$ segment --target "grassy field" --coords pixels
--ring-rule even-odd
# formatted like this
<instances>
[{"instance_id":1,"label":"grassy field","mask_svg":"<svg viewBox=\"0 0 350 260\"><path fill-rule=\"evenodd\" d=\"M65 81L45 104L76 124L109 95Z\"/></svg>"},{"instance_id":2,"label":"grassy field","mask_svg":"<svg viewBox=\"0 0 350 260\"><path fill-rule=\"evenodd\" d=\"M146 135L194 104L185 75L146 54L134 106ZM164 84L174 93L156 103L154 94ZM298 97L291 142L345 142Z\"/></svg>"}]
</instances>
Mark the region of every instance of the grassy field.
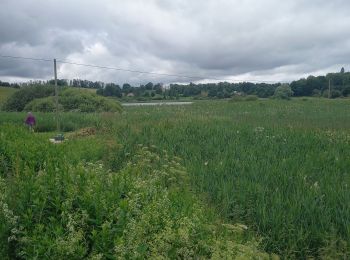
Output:
<instances>
[{"instance_id":1,"label":"grassy field","mask_svg":"<svg viewBox=\"0 0 350 260\"><path fill-rule=\"evenodd\" d=\"M131 162L136 163L140 145L163 151L171 158L181 158L178 162L188 174L189 189L196 195L188 201L199 198L202 209L211 212L226 223L234 224L241 223L248 226L248 233L245 241L254 241L256 237L261 238L259 248L286 258L327 257L333 259L345 259L350 256L350 173L350 114L345 112L350 110L350 100L310 99L288 101L264 100L248 102L208 101L199 101L190 106L132 107L126 108L122 114L62 114L62 126L71 125L68 129L72 130L89 125L96 128L99 138L83 147L72 141L68 141L61 151L64 155L65 148L70 149L75 165L82 160L95 161L102 160L105 167L114 172L123 172ZM0 123L2 128L20 125L25 114L17 113L0 113ZM55 129L52 114L39 114L38 119L38 130L43 131ZM14 146L10 157L6 148L2 148L1 154L11 162L17 160L19 147ZM112 152L97 152L113 143ZM34 134L35 138L47 137L45 133ZM34 164L30 169L37 170L42 168ZM10 147L15 142L4 139ZM3 159L1 167L6 167L7 160ZM34 160L28 153L27 163ZM210 235L206 235L203 240L210 241ZM215 255L212 250L205 257Z\"/></svg>"},{"instance_id":2,"label":"grassy field","mask_svg":"<svg viewBox=\"0 0 350 260\"><path fill-rule=\"evenodd\" d=\"M18 90L14 88L2 87L0 87L0 110L1 108L1 107L4 101L11 95L16 91Z\"/></svg>"}]
</instances>

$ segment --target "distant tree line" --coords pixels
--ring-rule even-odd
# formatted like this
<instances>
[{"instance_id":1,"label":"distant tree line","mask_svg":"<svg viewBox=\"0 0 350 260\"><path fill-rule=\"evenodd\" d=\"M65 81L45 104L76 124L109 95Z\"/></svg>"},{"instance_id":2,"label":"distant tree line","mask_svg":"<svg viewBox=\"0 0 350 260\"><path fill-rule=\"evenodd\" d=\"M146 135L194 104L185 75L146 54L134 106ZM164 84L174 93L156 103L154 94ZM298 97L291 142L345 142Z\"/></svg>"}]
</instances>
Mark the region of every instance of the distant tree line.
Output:
<instances>
[{"instance_id":1,"label":"distant tree line","mask_svg":"<svg viewBox=\"0 0 350 260\"><path fill-rule=\"evenodd\" d=\"M262 98L271 97L274 93L276 88L282 84L279 83L275 84L257 83L253 83L247 82L237 83L222 82L218 83L197 84L191 83L187 85L171 84L169 90L167 91L167 95L172 98L181 96L185 97L196 96L200 97L219 98L229 98L235 95L255 95Z\"/></svg>"},{"instance_id":2,"label":"distant tree line","mask_svg":"<svg viewBox=\"0 0 350 260\"><path fill-rule=\"evenodd\" d=\"M305 78L295 81L293 81L290 85L295 97L296 96L322 96L327 97L330 93L330 97L334 98L342 96L350 96L350 72L345 72L343 67L339 73L329 73L325 76L310 76L305 79ZM329 85L331 90L329 92Z\"/></svg>"},{"instance_id":3,"label":"distant tree line","mask_svg":"<svg viewBox=\"0 0 350 260\"><path fill-rule=\"evenodd\" d=\"M121 86L113 83L109 83L97 90L97 94L105 96L112 96L121 98L125 96L142 100L147 98L158 99L175 99L183 97L206 98L229 98L233 96L248 95L254 95L261 98L267 98L275 96L283 89L288 92L286 88L288 84L291 91L287 96L314 96L319 97L321 96L334 98L350 95L350 72L345 72L343 67L339 73L330 73L325 76L311 76L293 82L289 84L275 83L274 84L245 82L237 83L222 82L216 83L196 84L192 83L186 84L171 84L166 88L161 83L153 84L152 82L136 87L126 83Z\"/></svg>"},{"instance_id":4,"label":"distant tree line","mask_svg":"<svg viewBox=\"0 0 350 260\"><path fill-rule=\"evenodd\" d=\"M202 84L196 84L192 83L188 84L171 84L167 87L160 83L154 84L150 82L144 85L143 84L138 87L132 86L130 84L126 83L121 86L117 84L111 83L105 84L104 88L97 89L97 94L105 96L112 96L121 98L126 96L140 99L144 98L161 99L176 99L182 97L199 97L222 98L228 98L234 95L256 95L260 97L269 97L273 95L277 87L281 85L280 83L276 84L254 83L245 82L243 83L230 83L226 82Z\"/></svg>"},{"instance_id":5,"label":"distant tree line","mask_svg":"<svg viewBox=\"0 0 350 260\"><path fill-rule=\"evenodd\" d=\"M93 81L77 79L70 80L64 79L57 79L57 85L60 86L68 86L73 87L84 88L97 89L106 87L104 82L97 81ZM48 85L54 85L55 81L52 79L50 80L32 80L27 82L19 83L12 83L4 82L0 81L0 86L7 87L17 87L17 88L29 86Z\"/></svg>"},{"instance_id":6,"label":"distant tree line","mask_svg":"<svg viewBox=\"0 0 350 260\"><path fill-rule=\"evenodd\" d=\"M277 88L287 84L276 83L272 84L264 83L253 83L249 82L233 83L226 82L199 84L190 83L188 84L172 84L166 87L161 83L155 84L151 82L137 86L133 86L129 83L125 83L121 86L114 83L106 83L98 81L93 81L77 79L69 80L59 78L57 82L59 86L68 86L80 88L85 88L96 89L97 94L103 96L108 96L120 98L127 97L140 100L147 99L177 99L182 97L203 98L229 98L233 96L250 95L254 95L261 98L268 98L274 96ZM294 96L322 96L327 97L329 96L333 98L350 95L350 72L345 72L343 67L339 73L330 73L325 76L311 76L294 81L288 85ZM36 85L53 85L55 80L48 80L46 81L30 81L26 83L16 83L0 82L0 86L15 87L20 87ZM331 87L331 91L329 91L329 84Z\"/></svg>"},{"instance_id":7,"label":"distant tree line","mask_svg":"<svg viewBox=\"0 0 350 260\"><path fill-rule=\"evenodd\" d=\"M154 84L150 82L144 85L142 84L138 87L132 86L128 83L124 83L121 87L118 84L110 83L105 84L105 87L97 90L97 94L105 96L112 96L121 98L123 96L139 98L146 98L161 99L166 98L166 94L167 92L166 90L161 83Z\"/></svg>"},{"instance_id":8,"label":"distant tree line","mask_svg":"<svg viewBox=\"0 0 350 260\"><path fill-rule=\"evenodd\" d=\"M20 88L20 85L17 83L12 83L0 81L0 87L9 87L16 88Z\"/></svg>"}]
</instances>

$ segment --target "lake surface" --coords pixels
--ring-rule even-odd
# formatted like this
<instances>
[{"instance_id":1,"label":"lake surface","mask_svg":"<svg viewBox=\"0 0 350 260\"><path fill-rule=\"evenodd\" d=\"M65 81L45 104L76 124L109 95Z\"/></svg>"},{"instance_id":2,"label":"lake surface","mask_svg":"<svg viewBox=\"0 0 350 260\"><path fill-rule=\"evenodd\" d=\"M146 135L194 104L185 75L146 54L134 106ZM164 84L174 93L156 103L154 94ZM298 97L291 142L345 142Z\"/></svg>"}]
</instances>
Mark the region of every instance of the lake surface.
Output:
<instances>
[{"instance_id":1,"label":"lake surface","mask_svg":"<svg viewBox=\"0 0 350 260\"><path fill-rule=\"evenodd\" d=\"M167 105L190 105L194 102L147 102L147 103L145 102L141 103L143 102L138 103L136 102L134 103L122 103L122 106L150 106Z\"/></svg>"}]
</instances>

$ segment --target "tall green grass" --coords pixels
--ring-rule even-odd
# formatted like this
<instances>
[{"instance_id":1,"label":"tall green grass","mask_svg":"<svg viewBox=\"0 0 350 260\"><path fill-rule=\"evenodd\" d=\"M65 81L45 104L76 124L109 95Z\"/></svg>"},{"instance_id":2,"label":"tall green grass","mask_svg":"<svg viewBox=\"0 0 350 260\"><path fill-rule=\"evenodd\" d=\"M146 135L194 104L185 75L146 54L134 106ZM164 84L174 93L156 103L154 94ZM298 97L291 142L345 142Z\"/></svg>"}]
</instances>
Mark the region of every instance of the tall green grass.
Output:
<instances>
[{"instance_id":1,"label":"tall green grass","mask_svg":"<svg viewBox=\"0 0 350 260\"><path fill-rule=\"evenodd\" d=\"M59 119L60 131L67 132L74 131L81 128L86 127L99 127L106 119L110 120L115 119L116 121L120 117L118 113L86 113L70 112L62 113L62 111L59 115ZM38 113L33 113L36 118L36 124L34 128L35 132L53 132L57 130L56 113L42 113L36 112ZM6 124L13 124L19 126L23 126L26 118L27 114L26 112L1 112L0 119L0 126Z\"/></svg>"},{"instance_id":2,"label":"tall green grass","mask_svg":"<svg viewBox=\"0 0 350 260\"><path fill-rule=\"evenodd\" d=\"M288 258L304 257L309 256L343 258L349 256L350 230L350 195L349 191L350 179L349 175L350 163L350 114L343 112L349 110L350 104L349 100L334 101L315 99L310 100L241 102L237 103L211 102L198 103L190 107L173 107L133 108L127 109L123 120L115 122L115 131L118 135L117 139L122 140L126 147L132 147L133 143L154 144L170 151L175 155L181 156L191 176L192 184L198 191L209 194L209 200L223 216L233 222L243 221L264 237L264 248Z\"/></svg>"},{"instance_id":3,"label":"tall green grass","mask_svg":"<svg viewBox=\"0 0 350 260\"><path fill-rule=\"evenodd\" d=\"M113 140L119 148L109 154L118 155L105 157L106 166L115 171L121 171L130 159L130 155L136 153L137 143L149 146L156 145L159 149L168 151L169 156L178 156L182 158L181 163L187 169L191 186L198 194L203 195L208 204L216 208L223 218L232 223L245 223L252 232L262 237L262 245L265 250L276 253L286 258L326 257L336 259L346 259L350 254L350 194L349 190L350 182L350 114L345 112L350 110L350 100L309 99L288 101L268 100L261 100L249 102L198 102L191 106L177 107L128 107L122 115L114 116L108 114L103 116L83 114L80 122L79 115L63 114L62 117L71 118L76 124L75 129L92 123L101 130L103 139ZM23 115L1 113L0 120L11 121L10 117L19 117Z\"/></svg>"},{"instance_id":4,"label":"tall green grass","mask_svg":"<svg viewBox=\"0 0 350 260\"><path fill-rule=\"evenodd\" d=\"M99 135L82 138L73 136L69 141L59 145L51 144L47 139L50 134L34 134L14 125L2 125L0 129L0 259L7 259L176 259L211 258L216 259L249 258L270 259L269 255L258 250L258 242L248 235L244 225L223 224L215 215L198 200L190 190L186 169L182 166L180 158L171 156L154 146L148 147L136 145L133 152L121 164L118 171L112 171L113 162L120 161L117 157L122 154L123 146L107 137L102 127Z\"/></svg>"}]
</instances>

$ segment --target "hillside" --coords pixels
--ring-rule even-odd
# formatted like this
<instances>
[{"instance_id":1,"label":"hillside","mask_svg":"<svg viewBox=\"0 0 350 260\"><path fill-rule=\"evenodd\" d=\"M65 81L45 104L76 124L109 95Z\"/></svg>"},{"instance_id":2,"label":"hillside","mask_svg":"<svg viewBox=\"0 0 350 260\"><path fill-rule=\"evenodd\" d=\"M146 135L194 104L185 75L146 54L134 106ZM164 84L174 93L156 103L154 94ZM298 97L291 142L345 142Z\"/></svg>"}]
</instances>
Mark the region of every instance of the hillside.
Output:
<instances>
[{"instance_id":1,"label":"hillside","mask_svg":"<svg viewBox=\"0 0 350 260\"><path fill-rule=\"evenodd\" d=\"M4 103L7 98L17 91L18 91L18 89L5 87L0 87L0 107L1 107L3 103Z\"/></svg>"},{"instance_id":2,"label":"hillside","mask_svg":"<svg viewBox=\"0 0 350 260\"><path fill-rule=\"evenodd\" d=\"M31 86L23 87L12 95L7 98L2 107L3 111L23 111L46 112L53 112L56 108L54 97L55 93L55 88L51 85L35 85ZM68 111L83 112L117 112L122 110L119 102L102 97L97 95L91 91L87 91L79 89L66 87L60 89L59 94L59 109L68 112Z\"/></svg>"}]
</instances>

